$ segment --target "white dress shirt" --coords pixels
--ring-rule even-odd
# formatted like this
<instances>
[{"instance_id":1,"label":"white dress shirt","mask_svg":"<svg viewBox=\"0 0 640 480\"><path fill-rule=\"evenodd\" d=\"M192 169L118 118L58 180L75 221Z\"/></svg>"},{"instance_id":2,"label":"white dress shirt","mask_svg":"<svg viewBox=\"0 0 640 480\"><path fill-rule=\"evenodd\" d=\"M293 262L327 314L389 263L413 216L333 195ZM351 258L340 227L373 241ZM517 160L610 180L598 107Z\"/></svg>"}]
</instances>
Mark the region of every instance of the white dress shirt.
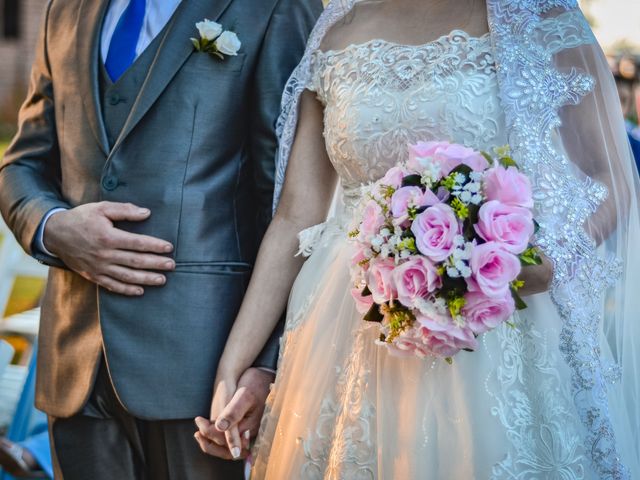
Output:
<instances>
[{"instance_id":1,"label":"white dress shirt","mask_svg":"<svg viewBox=\"0 0 640 480\"><path fill-rule=\"evenodd\" d=\"M136 58L142 53L167 24L182 0L147 0L145 15L141 32L136 48ZM129 0L112 0L104 20L101 39L101 57L103 61L106 61L112 37L120 18L129 4Z\"/></svg>"},{"instance_id":2,"label":"white dress shirt","mask_svg":"<svg viewBox=\"0 0 640 480\"><path fill-rule=\"evenodd\" d=\"M136 58L143 52L168 23L178 6L182 0L147 0L145 15L141 32L136 48ZM103 62L106 61L111 40L116 27L130 0L112 0L110 4L103 23L101 39L101 57ZM52 215L64 209L56 208L47 213L41 223L36 234L36 247L40 249L42 253L53 256L46 248L44 244L44 231L46 223Z\"/></svg>"}]
</instances>

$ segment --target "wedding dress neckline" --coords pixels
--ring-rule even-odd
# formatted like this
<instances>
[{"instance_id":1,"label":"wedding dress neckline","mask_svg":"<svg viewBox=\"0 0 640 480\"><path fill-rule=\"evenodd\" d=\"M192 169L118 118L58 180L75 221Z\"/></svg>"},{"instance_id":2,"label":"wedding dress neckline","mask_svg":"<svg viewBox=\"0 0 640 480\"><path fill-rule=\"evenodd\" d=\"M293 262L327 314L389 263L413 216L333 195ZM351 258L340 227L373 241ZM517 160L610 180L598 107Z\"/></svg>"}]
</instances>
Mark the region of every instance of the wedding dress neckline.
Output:
<instances>
[{"instance_id":1,"label":"wedding dress neckline","mask_svg":"<svg viewBox=\"0 0 640 480\"><path fill-rule=\"evenodd\" d=\"M344 47L336 49L320 50L315 51L324 56L333 56L342 54L375 44L381 44L391 47L417 49L417 50L431 47L435 45L443 45L450 42L454 39L460 37L464 40L464 43L483 43L491 39L491 33L487 32L480 36L473 36L461 29L454 29L449 32L440 36L433 40L420 44L405 44L380 38L373 38L367 41L351 43Z\"/></svg>"}]
</instances>

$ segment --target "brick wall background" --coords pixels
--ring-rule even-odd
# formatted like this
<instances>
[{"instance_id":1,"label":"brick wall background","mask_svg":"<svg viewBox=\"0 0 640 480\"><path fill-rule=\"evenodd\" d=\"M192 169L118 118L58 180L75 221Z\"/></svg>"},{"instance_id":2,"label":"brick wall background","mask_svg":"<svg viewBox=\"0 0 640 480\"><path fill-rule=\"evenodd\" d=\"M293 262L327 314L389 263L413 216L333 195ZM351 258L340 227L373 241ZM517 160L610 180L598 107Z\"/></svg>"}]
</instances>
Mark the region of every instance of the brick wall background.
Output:
<instances>
[{"instance_id":1,"label":"brick wall background","mask_svg":"<svg viewBox=\"0 0 640 480\"><path fill-rule=\"evenodd\" d=\"M31 65L33 61L34 52L43 13L48 0L20 0L22 10L21 15L20 38L9 40L0 35L0 123L6 123L10 125L14 123L19 106L24 98L28 82ZM4 0L0 0L1 5Z\"/></svg>"}]
</instances>

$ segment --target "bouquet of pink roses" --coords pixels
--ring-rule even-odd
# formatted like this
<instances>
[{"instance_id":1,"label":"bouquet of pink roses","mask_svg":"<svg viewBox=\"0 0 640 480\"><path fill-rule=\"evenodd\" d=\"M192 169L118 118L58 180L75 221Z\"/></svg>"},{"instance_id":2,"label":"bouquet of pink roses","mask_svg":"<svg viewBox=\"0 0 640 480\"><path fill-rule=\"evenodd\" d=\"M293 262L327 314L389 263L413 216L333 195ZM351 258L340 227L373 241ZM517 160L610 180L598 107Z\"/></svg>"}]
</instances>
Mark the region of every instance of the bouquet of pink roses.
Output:
<instances>
[{"instance_id":1,"label":"bouquet of pink roses","mask_svg":"<svg viewBox=\"0 0 640 480\"><path fill-rule=\"evenodd\" d=\"M542 263L537 250L531 243L536 227L532 212L533 204L531 184L509 156L509 147L495 148L495 160L488 154L445 142L428 142L410 146L409 160L389 170L382 179L366 187L354 230L349 234L358 247L352 263L352 275L356 284L352 294L365 320L379 323L381 330L379 341L393 352L411 355L443 357L448 361L461 350L473 351L477 346L477 337L509 320L516 309L527 308L516 292L524 285L518 279L522 265Z\"/></svg>"}]
</instances>

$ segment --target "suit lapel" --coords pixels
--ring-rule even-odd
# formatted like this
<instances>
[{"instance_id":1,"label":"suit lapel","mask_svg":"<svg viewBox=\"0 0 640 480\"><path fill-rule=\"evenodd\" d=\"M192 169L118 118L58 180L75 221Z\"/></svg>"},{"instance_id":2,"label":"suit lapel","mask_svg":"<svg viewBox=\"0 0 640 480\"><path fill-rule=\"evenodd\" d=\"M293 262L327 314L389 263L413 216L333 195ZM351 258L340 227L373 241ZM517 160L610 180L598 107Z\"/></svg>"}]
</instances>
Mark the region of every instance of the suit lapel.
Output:
<instances>
[{"instance_id":1,"label":"suit lapel","mask_svg":"<svg viewBox=\"0 0 640 480\"><path fill-rule=\"evenodd\" d=\"M116 151L122 142L131 132L157 100L194 50L190 38L197 36L196 23L206 18L217 21L233 0L219 0L215 2L208 0L183 0L172 18L158 51L122 131L114 146L112 152Z\"/></svg>"},{"instance_id":2,"label":"suit lapel","mask_svg":"<svg viewBox=\"0 0 640 480\"><path fill-rule=\"evenodd\" d=\"M78 72L82 99L87 115L89 124L98 144L106 155L109 149L107 135L101 113L98 79L100 40L103 22L109 2L108 0L83 0L79 10L77 32Z\"/></svg>"}]
</instances>

